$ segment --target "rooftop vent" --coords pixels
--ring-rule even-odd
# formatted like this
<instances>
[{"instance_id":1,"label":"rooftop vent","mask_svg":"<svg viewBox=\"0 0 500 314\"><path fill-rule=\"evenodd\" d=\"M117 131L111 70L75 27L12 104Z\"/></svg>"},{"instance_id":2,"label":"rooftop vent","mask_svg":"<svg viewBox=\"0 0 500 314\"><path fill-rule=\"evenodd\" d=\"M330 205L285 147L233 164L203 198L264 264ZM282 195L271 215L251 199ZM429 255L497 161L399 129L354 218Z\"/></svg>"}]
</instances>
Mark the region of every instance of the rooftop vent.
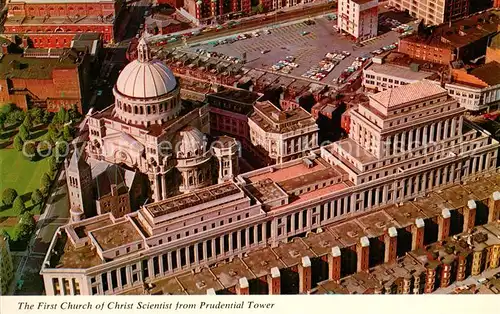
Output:
<instances>
[{"instance_id":1,"label":"rooftop vent","mask_svg":"<svg viewBox=\"0 0 500 314\"><path fill-rule=\"evenodd\" d=\"M290 256L294 258L296 258L300 256L299 252L296 250L290 250L289 253Z\"/></svg>"}]
</instances>

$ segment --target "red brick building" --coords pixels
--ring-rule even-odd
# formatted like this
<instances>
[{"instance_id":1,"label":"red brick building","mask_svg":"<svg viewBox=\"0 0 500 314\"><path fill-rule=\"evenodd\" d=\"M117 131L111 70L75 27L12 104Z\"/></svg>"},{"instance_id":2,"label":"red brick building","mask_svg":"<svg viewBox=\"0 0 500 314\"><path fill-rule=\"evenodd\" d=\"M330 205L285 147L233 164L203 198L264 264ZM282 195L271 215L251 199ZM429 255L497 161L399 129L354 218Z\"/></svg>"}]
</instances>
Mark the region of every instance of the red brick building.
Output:
<instances>
[{"instance_id":1,"label":"red brick building","mask_svg":"<svg viewBox=\"0 0 500 314\"><path fill-rule=\"evenodd\" d=\"M251 5L251 0L232 0L228 1L222 0L184 0L184 8L194 17L199 20L207 19L232 13L243 12L248 14L252 12Z\"/></svg>"},{"instance_id":2,"label":"red brick building","mask_svg":"<svg viewBox=\"0 0 500 314\"><path fill-rule=\"evenodd\" d=\"M59 0L12 0L8 5L8 13L4 26L5 28L4 33L8 35L13 34L23 35L29 38L29 43L31 47L42 48L61 48L70 47L71 41L75 34L85 32L95 32L102 33L104 42L112 42L114 39L114 24L119 11L121 7L122 0L71 0L67 1Z\"/></svg>"},{"instance_id":3,"label":"red brick building","mask_svg":"<svg viewBox=\"0 0 500 314\"><path fill-rule=\"evenodd\" d=\"M33 107L42 107L49 111L56 112L62 107L68 109L75 105L82 113L82 104L87 84L86 70L84 68L87 58L78 55L71 50L65 48L60 54L56 54L51 57L47 54L41 58L41 53L35 53L36 57L32 57L19 54L3 54L0 58L0 103L12 103L24 110Z\"/></svg>"},{"instance_id":4,"label":"red brick building","mask_svg":"<svg viewBox=\"0 0 500 314\"><path fill-rule=\"evenodd\" d=\"M414 34L400 39L398 51L406 54L415 59L441 64L448 64L453 61L460 60L468 62L474 59L485 55L487 46L491 38L498 33L498 27L500 20L500 10L489 10L480 14L476 14L469 17L458 20L450 24L442 24L431 30L426 30L422 29L418 32Z\"/></svg>"}]
</instances>

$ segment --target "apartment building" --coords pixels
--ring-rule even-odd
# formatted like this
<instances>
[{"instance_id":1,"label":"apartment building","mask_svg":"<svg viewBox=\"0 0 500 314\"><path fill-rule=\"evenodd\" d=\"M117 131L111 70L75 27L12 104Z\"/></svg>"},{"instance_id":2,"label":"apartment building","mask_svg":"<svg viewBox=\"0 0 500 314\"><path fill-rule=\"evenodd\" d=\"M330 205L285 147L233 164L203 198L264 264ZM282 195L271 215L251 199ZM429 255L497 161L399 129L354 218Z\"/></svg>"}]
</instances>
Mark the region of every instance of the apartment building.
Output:
<instances>
[{"instance_id":1,"label":"apartment building","mask_svg":"<svg viewBox=\"0 0 500 314\"><path fill-rule=\"evenodd\" d=\"M357 40L366 40L377 36L378 28L378 0L338 0L338 29L351 35Z\"/></svg>"},{"instance_id":2,"label":"apartment building","mask_svg":"<svg viewBox=\"0 0 500 314\"><path fill-rule=\"evenodd\" d=\"M419 0L389 0L389 4L399 10L406 11L412 16L420 20L423 20L425 24L430 24L437 25L458 19L468 15L469 13L469 6L470 0L439 0L435 1Z\"/></svg>"}]
</instances>

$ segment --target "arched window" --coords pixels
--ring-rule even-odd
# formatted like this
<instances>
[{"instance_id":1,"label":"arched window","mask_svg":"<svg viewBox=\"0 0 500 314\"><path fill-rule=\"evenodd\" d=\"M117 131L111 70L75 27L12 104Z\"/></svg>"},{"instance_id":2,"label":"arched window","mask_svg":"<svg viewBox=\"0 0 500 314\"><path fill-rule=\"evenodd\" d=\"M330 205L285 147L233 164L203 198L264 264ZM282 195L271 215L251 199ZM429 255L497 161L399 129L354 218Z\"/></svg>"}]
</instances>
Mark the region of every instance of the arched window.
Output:
<instances>
[{"instance_id":1,"label":"arched window","mask_svg":"<svg viewBox=\"0 0 500 314\"><path fill-rule=\"evenodd\" d=\"M198 174L198 183L204 182L203 181L203 173L200 171Z\"/></svg>"},{"instance_id":2,"label":"arched window","mask_svg":"<svg viewBox=\"0 0 500 314\"><path fill-rule=\"evenodd\" d=\"M144 114L144 107L142 106L140 106L140 114Z\"/></svg>"},{"instance_id":3,"label":"arched window","mask_svg":"<svg viewBox=\"0 0 500 314\"><path fill-rule=\"evenodd\" d=\"M137 106L134 106L134 114L138 114L138 110Z\"/></svg>"},{"instance_id":4,"label":"arched window","mask_svg":"<svg viewBox=\"0 0 500 314\"><path fill-rule=\"evenodd\" d=\"M157 112L157 107L158 106L154 105L152 107L153 114L156 114Z\"/></svg>"},{"instance_id":5,"label":"arched window","mask_svg":"<svg viewBox=\"0 0 500 314\"><path fill-rule=\"evenodd\" d=\"M147 109L147 114L151 114L151 108L148 104Z\"/></svg>"},{"instance_id":6,"label":"arched window","mask_svg":"<svg viewBox=\"0 0 500 314\"><path fill-rule=\"evenodd\" d=\"M189 178L189 185L193 185L193 178L191 175Z\"/></svg>"}]
</instances>

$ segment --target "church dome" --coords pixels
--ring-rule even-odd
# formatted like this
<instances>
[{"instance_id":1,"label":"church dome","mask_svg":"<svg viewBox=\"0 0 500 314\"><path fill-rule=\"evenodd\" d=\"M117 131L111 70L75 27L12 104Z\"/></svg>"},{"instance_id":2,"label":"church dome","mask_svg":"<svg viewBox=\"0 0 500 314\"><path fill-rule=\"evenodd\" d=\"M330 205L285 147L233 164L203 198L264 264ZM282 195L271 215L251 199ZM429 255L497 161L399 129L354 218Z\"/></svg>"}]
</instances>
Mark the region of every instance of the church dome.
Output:
<instances>
[{"instance_id":1,"label":"church dome","mask_svg":"<svg viewBox=\"0 0 500 314\"><path fill-rule=\"evenodd\" d=\"M177 150L177 154L178 158L188 158L200 156L204 154L206 145L205 136L202 132L197 129L193 127L187 127L178 132Z\"/></svg>"},{"instance_id":2,"label":"church dome","mask_svg":"<svg viewBox=\"0 0 500 314\"><path fill-rule=\"evenodd\" d=\"M125 96L133 98L151 98L163 96L175 90L177 86L177 82L175 76L169 68L159 60L151 60L149 54L149 49L143 36L138 45L138 58L130 63L121 71L116 84L116 88L118 92Z\"/></svg>"}]
</instances>

